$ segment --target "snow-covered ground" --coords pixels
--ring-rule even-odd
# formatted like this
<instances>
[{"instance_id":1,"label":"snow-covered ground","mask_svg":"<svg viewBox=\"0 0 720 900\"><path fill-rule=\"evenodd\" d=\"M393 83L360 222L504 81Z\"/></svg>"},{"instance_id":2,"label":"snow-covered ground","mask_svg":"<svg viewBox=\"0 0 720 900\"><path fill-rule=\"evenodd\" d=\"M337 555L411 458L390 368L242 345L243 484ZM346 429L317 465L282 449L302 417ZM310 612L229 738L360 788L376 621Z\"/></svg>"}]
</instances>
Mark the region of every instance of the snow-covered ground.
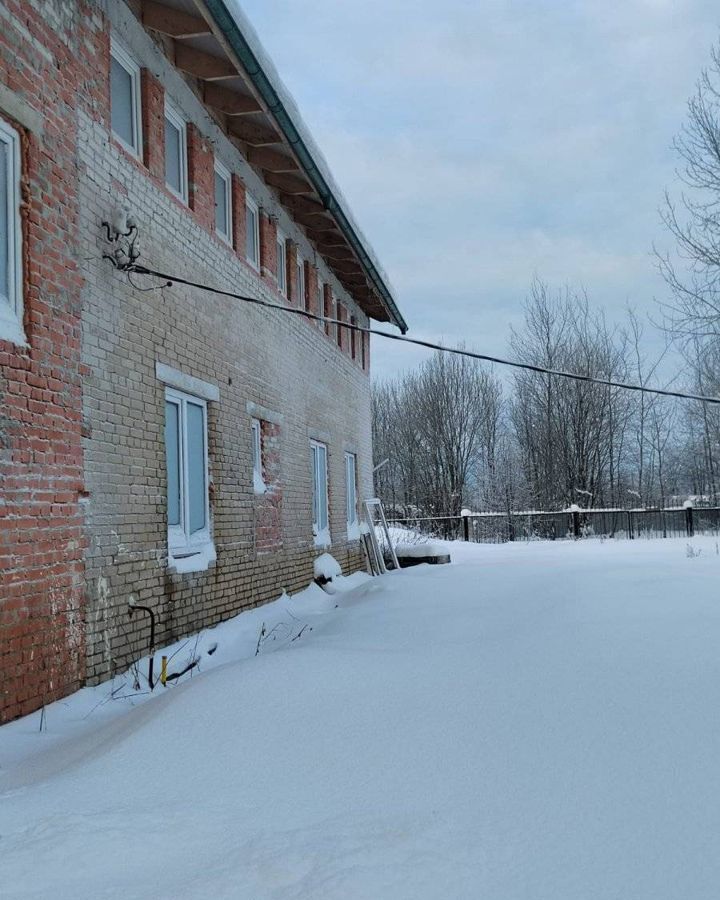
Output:
<instances>
[{"instance_id":1,"label":"snow-covered ground","mask_svg":"<svg viewBox=\"0 0 720 900\"><path fill-rule=\"evenodd\" d=\"M132 691L132 679L94 688L47 709L42 733L39 713L0 729L0 896L4 898L123 898L250 898L254 900L479 900L716 900L720 893L720 561L715 539L693 539L644 542L585 541L492 546L452 544L452 566L422 566L376 579L355 578L330 599L317 589L239 618L181 647L170 666L198 654L201 672L153 695L119 699ZM256 654L262 621L266 631Z\"/></svg>"}]
</instances>

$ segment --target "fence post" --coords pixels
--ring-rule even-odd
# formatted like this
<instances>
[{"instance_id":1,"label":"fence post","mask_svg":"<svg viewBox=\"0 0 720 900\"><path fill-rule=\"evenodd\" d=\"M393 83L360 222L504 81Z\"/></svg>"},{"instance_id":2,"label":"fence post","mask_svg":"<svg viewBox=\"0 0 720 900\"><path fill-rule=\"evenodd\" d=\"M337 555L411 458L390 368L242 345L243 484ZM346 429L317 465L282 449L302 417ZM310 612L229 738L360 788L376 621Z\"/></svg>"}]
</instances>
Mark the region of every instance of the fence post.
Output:
<instances>
[{"instance_id":1,"label":"fence post","mask_svg":"<svg viewBox=\"0 0 720 900\"><path fill-rule=\"evenodd\" d=\"M470 511L467 509L462 509L461 512L462 527L463 535L463 540L468 543L470 539L469 532L469 520Z\"/></svg>"},{"instance_id":2,"label":"fence post","mask_svg":"<svg viewBox=\"0 0 720 900\"><path fill-rule=\"evenodd\" d=\"M580 537L580 515L579 511L572 511L573 526L573 530L574 538L577 539Z\"/></svg>"},{"instance_id":3,"label":"fence post","mask_svg":"<svg viewBox=\"0 0 720 900\"><path fill-rule=\"evenodd\" d=\"M626 511L627 519L627 523L628 539L634 539L633 527L632 512L629 510Z\"/></svg>"},{"instance_id":4,"label":"fence post","mask_svg":"<svg viewBox=\"0 0 720 900\"><path fill-rule=\"evenodd\" d=\"M694 537L694 531L693 508L689 501L686 501L685 507L686 527L686 533L688 537Z\"/></svg>"},{"instance_id":5,"label":"fence post","mask_svg":"<svg viewBox=\"0 0 720 900\"><path fill-rule=\"evenodd\" d=\"M514 523L512 513L509 509L508 511L508 540L513 543L515 539Z\"/></svg>"}]
</instances>

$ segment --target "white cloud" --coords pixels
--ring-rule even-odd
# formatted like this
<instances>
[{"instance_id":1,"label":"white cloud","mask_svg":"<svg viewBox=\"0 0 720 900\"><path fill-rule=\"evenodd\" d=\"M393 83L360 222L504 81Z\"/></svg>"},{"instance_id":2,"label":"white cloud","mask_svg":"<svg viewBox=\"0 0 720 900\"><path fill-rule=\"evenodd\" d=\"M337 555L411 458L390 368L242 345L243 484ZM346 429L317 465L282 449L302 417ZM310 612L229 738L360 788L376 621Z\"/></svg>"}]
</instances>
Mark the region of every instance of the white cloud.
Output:
<instances>
[{"instance_id":1,"label":"white cloud","mask_svg":"<svg viewBox=\"0 0 720 900\"><path fill-rule=\"evenodd\" d=\"M594 0L540 3L535 0L448 0L444 3L318 0L298 5L287 0L246 0L244 5L311 127L358 219L392 279L412 333L461 339L495 352L505 349L509 323L517 320L532 276L560 283L581 283L610 317L621 314L628 299L647 311L662 288L650 252L653 241L670 244L657 215L665 187L673 183L676 161L669 147L685 116L685 105L720 25L717 5L706 0L630 0L618 5ZM375 346L374 360L385 373L416 357L415 352Z\"/></svg>"}]
</instances>

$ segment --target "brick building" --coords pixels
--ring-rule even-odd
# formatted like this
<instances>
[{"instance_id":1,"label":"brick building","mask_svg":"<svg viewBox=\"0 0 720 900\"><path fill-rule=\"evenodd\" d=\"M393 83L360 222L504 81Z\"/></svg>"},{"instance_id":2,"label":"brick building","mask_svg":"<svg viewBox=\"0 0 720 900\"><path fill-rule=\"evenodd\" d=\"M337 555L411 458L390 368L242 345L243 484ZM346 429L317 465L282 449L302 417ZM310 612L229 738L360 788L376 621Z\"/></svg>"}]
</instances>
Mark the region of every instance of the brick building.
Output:
<instances>
[{"instance_id":1,"label":"brick building","mask_svg":"<svg viewBox=\"0 0 720 900\"><path fill-rule=\"evenodd\" d=\"M310 582L315 558L327 545L347 572L363 564L357 524L358 500L372 491L368 336L199 289L117 269L106 257L139 250L141 264L177 278L363 325L373 318L405 326L387 281L277 75L234 0L131 0L3 0L0 60L0 649L0 721L24 714L79 687L108 677L148 650L147 619L127 616L129 601L152 607L158 616L158 644L172 640Z\"/></svg>"}]
</instances>

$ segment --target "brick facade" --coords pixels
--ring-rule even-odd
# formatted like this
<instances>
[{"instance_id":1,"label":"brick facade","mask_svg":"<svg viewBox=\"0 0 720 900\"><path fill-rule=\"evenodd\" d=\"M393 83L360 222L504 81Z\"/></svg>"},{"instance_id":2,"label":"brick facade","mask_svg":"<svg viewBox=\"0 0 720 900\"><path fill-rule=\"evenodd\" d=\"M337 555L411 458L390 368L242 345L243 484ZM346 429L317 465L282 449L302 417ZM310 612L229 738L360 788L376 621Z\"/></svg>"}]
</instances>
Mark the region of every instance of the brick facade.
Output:
<instances>
[{"instance_id":1,"label":"brick facade","mask_svg":"<svg viewBox=\"0 0 720 900\"><path fill-rule=\"evenodd\" d=\"M0 57L0 118L21 135L24 328L27 346L0 339L0 722L28 712L81 686L85 671L84 636L83 527L82 411L81 312L82 273L77 158L79 120L106 117L106 38L99 15L87 4L5 2Z\"/></svg>"},{"instance_id":2,"label":"brick facade","mask_svg":"<svg viewBox=\"0 0 720 900\"><path fill-rule=\"evenodd\" d=\"M367 320L272 192L229 140L183 76L174 69L125 4L82 3L77 0L7 3L0 58L0 117L22 132L26 348L0 340L0 722L30 711L88 682L106 679L146 652L148 636L142 617L127 617L131 599L157 610L159 644L203 628L245 609L308 585L317 553L312 534L310 439L328 444L331 550L346 572L364 564L360 544L346 539L344 452L357 453L360 497L371 493L370 394L367 368L338 349L333 338L299 316L266 310L190 288L125 277L101 257L108 249L99 224L127 204L138 224L143 263L179 276L277 302L303 303L295 294L297 252L306 262L305 279L311 311L317 311L318 272L330 297L338 296L361 324ZM207 401L210 516L216 558L205 571L181 575L169 564L164 419L166 385L158 375L158 363L211 386L217 399ZM110 133L109 36L112 29L141 67L143 159L135 159ZM164 98L167 93L187 121L188 207L164 187ZM231 172L233 247L215 235L214 156ZM245 190L260 204L260 274L246 262ZM253 416L262 420L265 494L253 491L250 426ZM277 293L277 225L288 237L288 302Z\"/></svg>"}]
</instances>

